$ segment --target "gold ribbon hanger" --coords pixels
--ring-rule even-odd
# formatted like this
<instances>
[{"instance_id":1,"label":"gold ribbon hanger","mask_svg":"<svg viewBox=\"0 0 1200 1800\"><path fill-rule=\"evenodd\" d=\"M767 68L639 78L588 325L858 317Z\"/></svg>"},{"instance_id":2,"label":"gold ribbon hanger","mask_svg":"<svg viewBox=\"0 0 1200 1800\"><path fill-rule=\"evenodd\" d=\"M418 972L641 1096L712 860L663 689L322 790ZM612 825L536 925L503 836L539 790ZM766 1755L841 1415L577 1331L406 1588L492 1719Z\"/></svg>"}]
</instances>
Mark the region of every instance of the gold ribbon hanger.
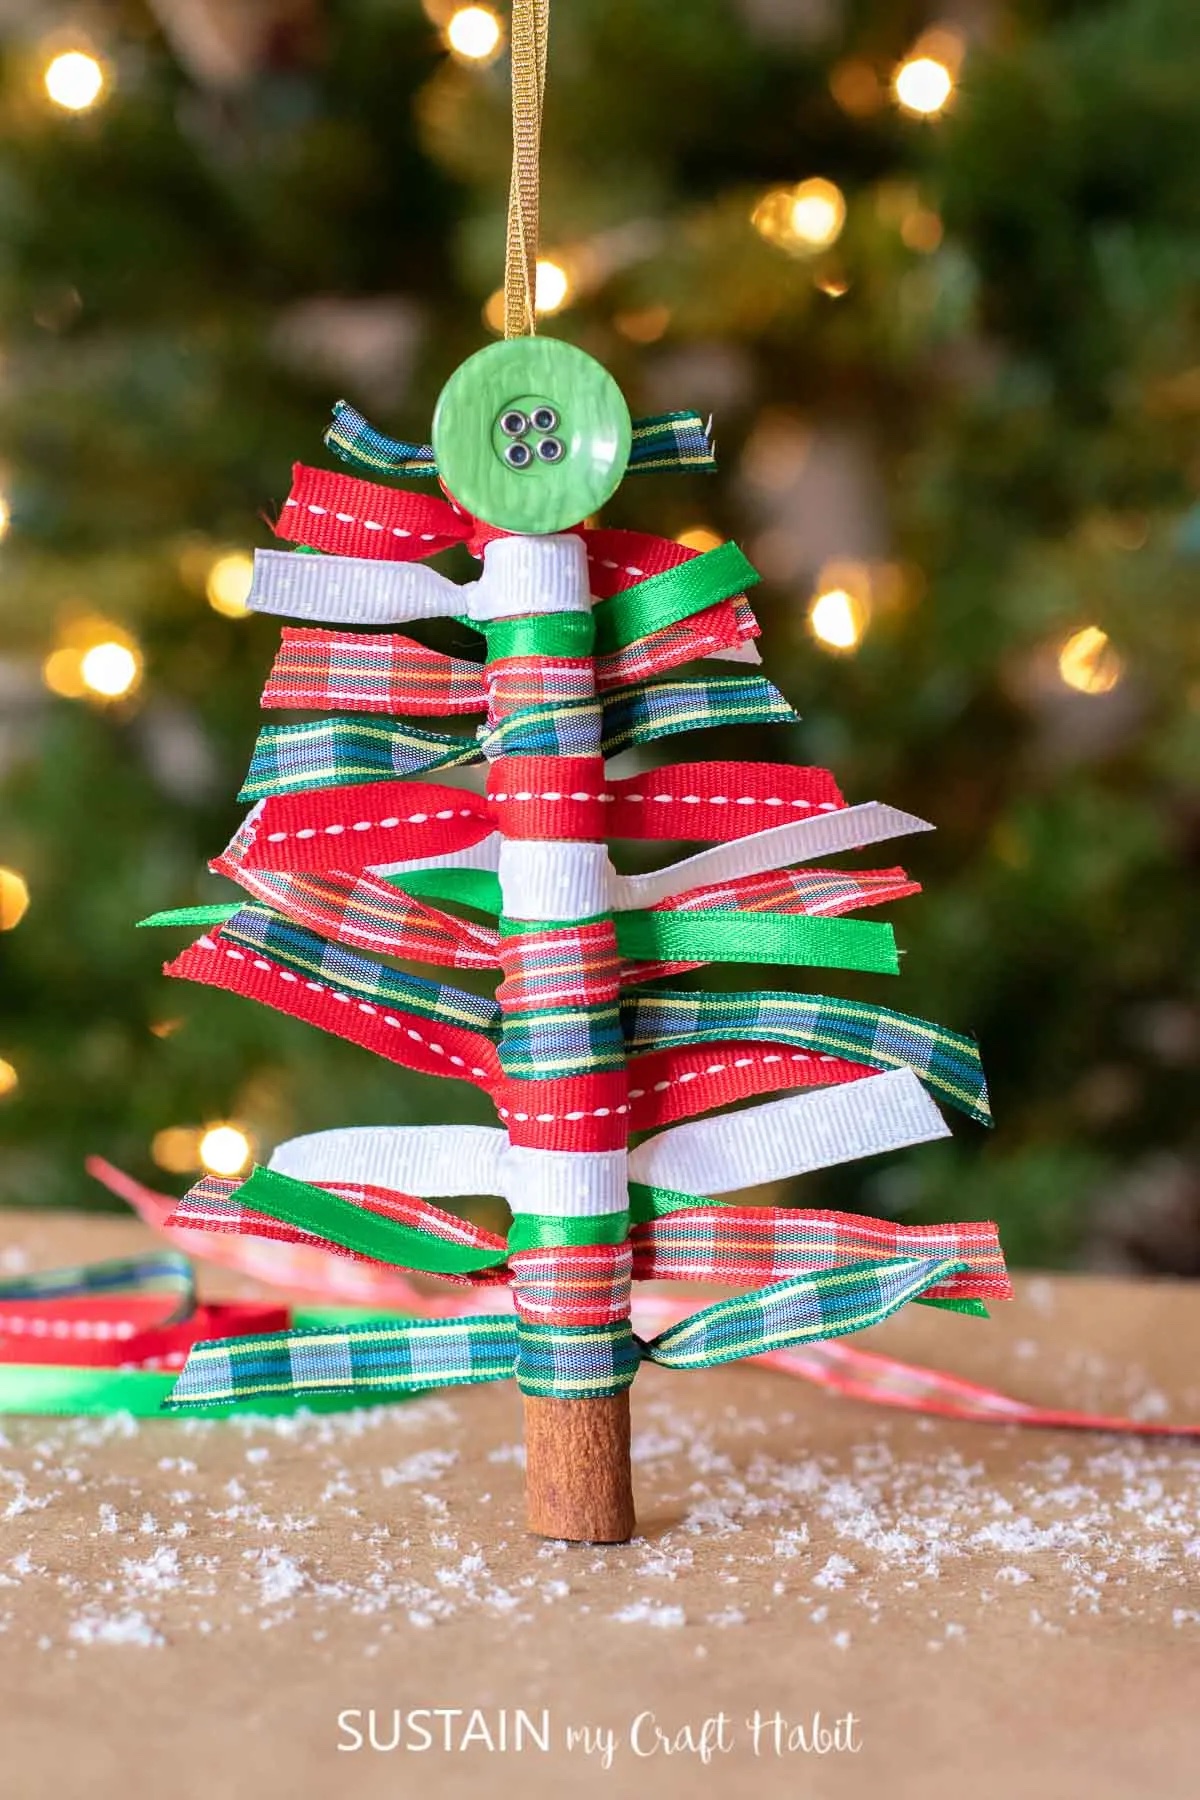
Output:
<instances>
[{"instance_id":1,"label":"gold ribbon hanger","mask_svg":"<svg viewBox=\"0 0 1200 1800\"><path fill-rule=\"evenodd\" d=\"M508 213L505 276L505 336L533 335L536 331L536 273L539 233L539 157L545 80L550 0L512 0L511 41L513 158Z\"/></svg>"}]
</instances>

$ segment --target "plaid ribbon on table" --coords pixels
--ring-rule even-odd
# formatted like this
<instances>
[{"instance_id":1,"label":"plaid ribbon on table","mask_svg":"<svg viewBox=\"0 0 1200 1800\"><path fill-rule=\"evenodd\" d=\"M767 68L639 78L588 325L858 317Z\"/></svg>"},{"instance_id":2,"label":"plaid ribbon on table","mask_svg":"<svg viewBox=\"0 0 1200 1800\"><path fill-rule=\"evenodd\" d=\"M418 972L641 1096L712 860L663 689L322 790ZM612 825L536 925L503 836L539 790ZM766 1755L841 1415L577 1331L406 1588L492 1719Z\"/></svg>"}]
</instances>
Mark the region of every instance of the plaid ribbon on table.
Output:
<instances>
[{"instance_id":1,"label":"plaid ribbon on table","mask_svg":"<svg viewBox=\"0 0 1200 1800\"><path fill-rule=\"evenodd\" d=\"M484 756L477 739L422 730L406 723L337 717L305 723L263 727L258 737L249 769L237 799L250 804L268 796L320 787L390 779L478 763Z\"/></svg>"},{"instance_id":2,"label":"plaid ribbon on table","mask_svg":"<svg viewBox=\"0 0 1200 1800\"><path fill-rule=\"evenodd\" d=\"M451 986L400 973L335 944L329 944L260 904L250 902L223 924L221 937L231 943L260 952L284 968L335 986L343 993L368 1004L385 1003L430 1020L458 1025L496 1040L498 1036L499 1007L494 1001Z\"/></svg>"},{"instance_id":3,"label":"plaid ribbon on table","mask_svg":"<svg viewBox=\"0 0 1200 1800\"><path fill-rule=\"evenodd\" d=\"M958 1266L950 1259L907 1257L804 1275L704 1308L645 1342L631 1335L627 1324L573 1328L545 1327L518 1321L513 1315L484 1315L429 1321L384 1321L298 1330L197 1344L165 1406L171 1410L281 1396L352 1393L364 1398L508 1378L517 1373L523 1392L571 1398L600 1397L628 1388L642 1359L673 1369L705 1367L850 1333L880 1323L904 1304L951 1277Z\"/></svg>"},{"instance_id":4,"label":"plaid ribbon on table","mask_svg":"<svg viewBox=\"0 0 1200 1800\"><path fill-rule=\"evenodd\" d=\"M414 444L384 436L352 406L343 400L337 402L323 442L345 463L380 474L401 477L433 477L438 473L432 446ZM670 471L716 469L708 422L693 411L678 411L634 421L628 469L630 474Z\"/></svg>"},{"instance_id":5,"label":"plaid ribbon on table","mask_svg":"<svg viewBox=\"0 0 1200 1800\"><path fill-rule=\"evenodd\" d=\"M8 1277L0 1281L0 1333L3 1329L3 1309L5 1305L73 1298L157 1294L174 1301L157 1323L165 1326L187 1318L194 1309L196 1288L194 1271L189 1260L178 1251L164 1250L149 1254Z\"/></svg>"},{"instance_id":6,"label":"plaid ribbon on table","mask_svg":"<svg viewBox=\"0 0 1200 1800\"><path fill-rule=\"evenodd\" d=\"M655 1050L713 1040L762 1040L827 1052L886 1069L910 1067L934 1094L981 1123L992 1123L988 1093L975 1041L932 1023L867 1004L825 996L785 992L709 993L664 990L639 990L622 998L621 1011L627 1045L631 1052Z\"/></svg>"}]
</instances>

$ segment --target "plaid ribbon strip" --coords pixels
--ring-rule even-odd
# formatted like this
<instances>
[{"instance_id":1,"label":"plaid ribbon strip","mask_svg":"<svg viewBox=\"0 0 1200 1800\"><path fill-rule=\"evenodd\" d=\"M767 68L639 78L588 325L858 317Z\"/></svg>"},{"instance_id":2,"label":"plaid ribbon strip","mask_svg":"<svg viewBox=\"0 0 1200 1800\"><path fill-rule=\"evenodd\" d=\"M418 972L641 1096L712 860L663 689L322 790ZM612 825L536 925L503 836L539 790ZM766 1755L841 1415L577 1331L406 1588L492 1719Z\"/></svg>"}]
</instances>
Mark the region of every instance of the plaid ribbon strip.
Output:
<instances>
[{"instance_id":1,"label":"plaid ribbon strip","mask_svg":"<svg viewBox=\"0 0 1200 1800\"><path fill-rule=\"evenodd\" d=\"M258 1167L242 1182L205 1175L173 1208L167 1226L321 1247L332 1254L430 1273L475 1286L511 1285L517 1314L532 1322L575 1326L612 1322L628 1316L630 1281L681 1280L760 1285L895 1258L950 1259L957 1269L922 1298L947 1303L1009 1299L1012 1292L994 1222L923 1226L830 1211L722 1205L690 1195L634 1184L629 1193L636 1220L624 1242L573 1242L569 1236L513 1253L503 1237L426 1201L391 1189L360 1183L309 1183Z\"/></svg>"},{"instance_id":2,"label":"plaid ribbon strip","mask_svg":"<svg viewBox=\"0 0 1200 1800\"><path fill-rule=\"evenodd\" d=\"M407 724L338 717L298 724L263 727L257 740L250 767L237 799L250 804L271 795L418 775L440 769L477 764L484 756L477 740L426 731Z\"/></svg>"},{"instance_id":3,"label":"plaid ribbon strip","mask_svg":"<svg viewBox=\"0 0 1200 1800\"><path fill-rule=\"evenodd\" d=\"M398 633L360 634L313 628L287 627L281 633L281 644L261 698L264 709L333 710L444 717L486 709L483 665L442 654ZM627 687L685 663L736 649L758 635L759 628L749 607L722 601L622 649L596 658L593 677L590 663L581 663L576 671L586 693ZM578 697L559 677L557 690L544 691L540 657L521 657L489 670L488 680L512 685L530 704Z\"/></svg>"},{"instance_id":4,"label":"plaid ribbon strip","mask_svg":"<svg viewBox=\"0 0 1200 1800\"><path fill-rule=\"evenodd\" d=\"M197 1304L194 1272L187 1257L168 1249L155 1254L37 1273L0 1283L0 1410L20 1410L6 1405L14 1365L36 1368L49 1376L53 1370L179 1370L192 1344L215 1333L232 1336L279 1328L289 1322L285 1306L261 1302Z\"/></svg>"},{"instance_id":5,"label":"plaid ribbon strip","mask_svg":"<svg viewBox=\"0 0 1200 1800\"><path fill-rule=\"evenodd\" d=\"M495 995L504 1021L499 1040L500 1061L507 1079L543 1080L624 1069L625 1049L618 1006L620 967L612 918L570 928L500 932L499 954L504 977Z\"/></svg>"},{"instance_id":6,"label":"plaid ribbon strip","mask_svg":"<svg viewBox=\"0 0 1200 1800\"><path fill-rule=\"evenodd\" d=\"M384 436L344 399L335 404L332 421L324 436L324 443L346 464L391 477L429 477L438 474L432 446L414 444ZM679 411L634 421L628 470L629 474L690 470L714 471L716 466L711 441L711 423L692 411Z\"/></svg>"},{"instance_id":7,"label":"plaid ribbon strip","mask_svg":"<svg viewBox=\"0 0 1200 1800\"><path fill-rule=\"evenodd\" d=\"M417 1017L441 1024L453 1024L495 1039L500 1011L495 1001L454 987L403 974L361 956L341 945L329 944L257 903L246 904L221 927L221 936L228 943L259 952L283 968L317 980L358 1001L378 1006L396 1006Z\"/></svg>"},{"instance_id":8,"label":"plaid ribbon strip","mask_svg":"<svg viewBox=\"0 0 1200 1800\"><path fill-rule=\"evenodd\" d=\"M711 421L692 411L677 411L634 421L628 469L629 474L690 471L715 472L716 463L711 436Z\"/></svg>"},{"instance_id":9,"label":"plaid ribbon strip","mask_svg":"<svg viewBox=\"0 0 1200 1800\"><path fill-rule=\"evenodd\" d=\"M418 445L387 437L376 429L352 406L343 399L334 405L332 421L324 436L325 445L345 463L388 476L411 477L436 476L437 470L433 449L428 445Z\"/></svg>"},{"instance_id":10,"label":"plaid ribbon strip","mask_svg":"<svg viewBox=\"0 0 1200 1800\"><path fill-rule=\"evenodd\" d=\"M234 880L255 900L319 936L370 951L459 968L494 969L498 964L498 938L494 927L479 925L426 904L384 878L365 872L357 876L333 871L315 874L247 869L238 852L234 844L210 867ZM238 908L222 908L224 924ZM159 922L167 922L167 915L157 915Z\"/></svg>"},{"instance_id":11,"label":"plaid ribbon strip","mask_svg":"<svg viewBox=\"0 0 1200 1800\"><path fill-rule=\"evenodd\" d=\"M623 998L621 1009L627 1045L631 1052L660 1050L720 1039L756 1039L844 1056L883 1069L911 1067L933 1094L981 1123L992 1123L985 1079L975 1041L929 1022L863 1003L823 996L771 991L743 993L691 993L666 989L637 991Z\"/></svg>"},{"instance_id":12,"label":"plaid ribbon strip","mask_svg":"<svg viewBox=\"0 0 1200 1800\"><path fill-rule=\"evenodd\" d=\"M31 1303L117 1296L161 1296L167 1305L156 1322L161 1325L174 1324L188 1317L195 1305L195 1276L190 1261L178 1251L164 1250L152 1254L8 1277L0 1282L0 1335L10 1328L12 1306Z\"/></svg>"},{"instance_id":13,"label":"plaid ribbon strip","mask_svg":"<svg viewBox=\"0 0 1200 1800\"><path fill-rule=\"evenodd\" d=\"M718 726L796 723L798 717L773 686L760 676L640 684L610 694L599 710L590 695L575 701L519 706L509 711L481 736L482 749L489 759L504 755L609 755L674 734Z\"/></svg>"},{"instance_id":14,"label":"plaid ribbon strip","mask_svg":"<svg viewBox=\"0 0 1200 1800\"><path fill-rule=\"evenodd\" d=\"M634 1280L710 1280L732 1285L769 1283L842 1264L902 1257L951 1258L957 1271L949 1280L927 1290L924 1298L998 1300L1013 1297L995 1224L988 1222L917 1226L838 1212L766 1207L709 1206L692 1200L664 1215L633 1225L631 1236Z\"/></svg>"},{"instance_id":15,"label":"plaid ribbon strip","mask_svg":"<svg viewBox=\"0 0 1200 1800\"><path fill-rule=\"evenodd\" d=\"M798 1276L702 1309L668 1328L642 1346L644 1358L670 1369L704 1368L793 1346L842 1336L879 1324L905 1304L946 1281L963 1266L950 1259L901 1257L874 1263L852 1264L828 1273Z\"/></svg>"},{"instance_id":16,"label":"plaid ribbon strip","mask_svg":"<svg viewBox=\"0 0 1200 1800\"><path fill-rule=\"evenodd\" d=\"M320 629L286 627L260 702L264 709L349 710L359 712L443 717L483 711L486 705L482 667L478 663L450 657L397 633L358 634Z\"/></svg>"},{"instance_id":17,"label":"plaid ribbon strip","mask_svg":"<svg viewBox=\"0 0 1200 1800\"><path fill-rule=\"evenodd\" d=\"M527 1324L510 1315L449 1318L431 1322L372 1322L360 1325L300 1329L248 1339L221 1340L196 1344L166 1405L170 1411L279 1396L351 1393L369 1397L517 1377L524 1392L565 1398L604 1397L629 1387L641 1359L674 1369L705 1367L846 1334L880 1323L907 1302L949 1279L957 1267L951 1259L897 1258L796 1277L698 1311L644 1343L631 1334L627 1324L569 1328Z\"/></svg>"}]
</instances>

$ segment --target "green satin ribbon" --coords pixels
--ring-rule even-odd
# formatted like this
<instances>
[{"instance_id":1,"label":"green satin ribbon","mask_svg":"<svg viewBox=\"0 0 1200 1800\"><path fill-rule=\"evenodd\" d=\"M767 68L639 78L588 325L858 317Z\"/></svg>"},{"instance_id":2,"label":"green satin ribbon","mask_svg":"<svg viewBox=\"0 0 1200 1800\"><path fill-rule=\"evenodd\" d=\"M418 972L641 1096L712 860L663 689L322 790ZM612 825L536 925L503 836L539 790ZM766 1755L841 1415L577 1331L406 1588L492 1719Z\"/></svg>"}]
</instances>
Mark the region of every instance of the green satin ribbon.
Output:
<instances>
[{"instance_id":1,"label":"green satin ribbon","mask_svg":"<svg viewBox=\"0 0 1200 1800\"><path fill-rule=\"evenodd\" d=\"M554 613L480 623L463 620L486 633L489 661L536 655L560 658L583 658L592 654L607 655L638 642L719 602L740 594L761 578L736 544L728 542L642 581L594 605L590 613Z\"/></svg>"},{"instance_id":2,"label":"green satin ribbon","mask_svg":"<svg viewBox=\"0 0 1200 1800\"><path fill-rule=\"evenodd\" d=\"M505 1248L490 1249L440 1238L434 1233L385 1217L328 1190L311 1185L263 1167L256 1167L248 1179L236 1190L236 1199L252 1211L260 1212L339 1247L398 1268L436 1274L464 1274L504 1263Z\"/></svg>"},{"instance_id":3,"label":"green satin ribbon","mask_svg":"<svg viewBox=\"0 0 1200 1800\"><path fill-rule=\"evenodd\" d=\"M136 928L184 926L191 928L222 924L240 910L242 902L233 902L193 906L156 912L137 922Z\"/></svg>"},{"instance_id":4,"label":"green satin ribbon","mask_svg":"<svg viewBox=\"0 0 1200 1800\"><path fill-rule=\"evenodd\" d=\"M521 1213L514 1217L508 1233L507 1250L509 1254L532 1249L575 1247L623 1242L628 1233L631 1216L628 1210L584 1217L564 1217Z\"/></svg>"},{"instance_id":5,"label":"green satin ribbon","mask_svg":"<svg viewBox=\"0 0 1200 1800\"><path fill-rule=\"evenodd\" d=\"M734 911L699 911L633 911L616 914L617 945L623 956L638 960L756 963L817 966L898 975L899 967L892 926L853 920Z\"/></svg>"}]
</instances>

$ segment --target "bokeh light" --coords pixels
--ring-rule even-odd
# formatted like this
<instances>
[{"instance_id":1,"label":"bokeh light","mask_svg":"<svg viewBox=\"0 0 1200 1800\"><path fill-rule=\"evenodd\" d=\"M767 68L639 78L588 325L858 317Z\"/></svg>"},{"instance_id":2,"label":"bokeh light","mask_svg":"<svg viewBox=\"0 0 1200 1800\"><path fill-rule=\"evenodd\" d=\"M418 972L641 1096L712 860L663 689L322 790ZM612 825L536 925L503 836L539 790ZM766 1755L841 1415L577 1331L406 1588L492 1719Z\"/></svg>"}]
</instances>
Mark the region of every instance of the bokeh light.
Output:
<instances>
[{"instance_id":1,"label":"bokeh light","mask_svg":"<svg viewBox=\"0 0 1200 1800\"><path fill-rule=\"evenodd\" d=\"M50 691L65 698L98 700L104 703L129 696L140 683L143 666L142 654L136 640L124 628L97 615L72 619L60 631L57 644L43 662L42 679Z\"/></svg>"},{"instance_id":2,"label":"bokeh light","mask_svg":"<svg viewBox=\"0 0 1200 1800\"><path fill-rule=\"evenodd\" d=\"M1097 626L1088 626L1072 634L1061 646L1058 656L1058 672L1064 684L1076 691L1089 695L1100 695L1110 692L1121 680L1124 670L1123 661L1105 632Z\"/></svg>"},{"instance_id":3,"label":"bokeh light","mask_svg":"<svg viewBox=\"0 0 1200 1800\"><path fill-rule=\"evenodd\" d=\"M172 1174L187 1174L195 1172L201 1167L200 1144L203 1133L198 1128L177 1126L162 1129L154 1135L151 1145L151 1155L157 1166Z\"/></svg>"},{"instance_id":4,"label":"bokeh light","mask_svg":"<svg viewBox=\"0 0 1200 1800\"><path fill-rule=\"evenodd\" d=\"M209 1173L220 1176L231 1177L240 1174L251 1160L253 1149L250 1139L244 1130L236 1124L227 1122L213 1125L205 1130L199 1142L199 1158L202 1165Z\"/></svg>"},{"instance_id":5,"label":"bokeh light","mask_svg":"<svg viewBox=\"0 0 1200 1800\"><path fill-rule=\"evenodd\" d=\"M834 587L819 592L811 602L808 615L809 627L815 639L826 648L842 654L853 653L858 647L866 630L868 609L862 600L844 588Z\"/></svg>"},{"instance_id":6,"label":"bokeh light","mask_svg":"<svg viewBox=\"0 0 1200 1800\"><path fill-rule=\"evenodd\" d=\"M929 55L916 55L900 64L893 77L893 88L897 102L903 110L917 116L926 117L936 116L944 109L954 89L955 81L951 69L939 59Z\"/></svg>"},{"instance_id":7,"label":"bokeh light","mask_svg":"<svg viewBox=\"0 0 1200 1800\"><path fill-rule=\"evenodd\" d=\"M455 10L445 26L445 38L448 48L460 61L478 64L490 62L499 54L503 40L503 29L500 18L490 6L470 5Z\"/></svg>"},{"instance_id":8,"label":"bokeh light","mask_svg":"<svg viewBox=\"0 0 1200 1800\"><path fill-rule=\"evenodd\" d=\"M18 1073L13 1064L0 1058L0 1098L10 1093L17 1087L19 1078Z\"/></svg>"},{"instance_id":9,"label":"bokeh light","mask_svg":"<svg viewBox=\"0 0 1200 1800\"><path fill-rule=\"evenodd\" d=\"M93 695L104 700L121 698L133 691L141 677L141 661L139 653L127 643L109 640L94 645L83 654L80 663L80 676L85 688Z\"/></svg>"},{"instance_id":10,"label":"bokeh light","mask_svg":"<svg viewBox=\"0 0 1200 1800\"><path fill-rule=\"evenodd\" d=\"M720 534L703 524L699 524L687 528L676 535L676 543L699 552L705 552L720 546L724 541Z\"/></svg>"},{"instance_id":11,"label":"bokeh light","mask_svg":"<svg viewBox=\"0 0 1200 1800\"><path fill-rule=\"evenodd\" d=\"M23 876L11 868L0 866L0 931L12 930L21 922L30 905L30 896L28 886Z\"/></svg>"},{"instance_id":12,"label":"bokeh light","mask_svg":"<svg viewBox=\"0 0 1200 1800\"><path fill-rule=\"evenodd\" d=\"M60 108L73 112L86 111L97 102L105 89L105 73L99 61L89 54L77 50L58 54L47 64L43 78L45 90L50 100Z\"/></svg>"},{"instance_id":13,"label":"bokeh light","mask_svg":"<svg viewBox=\"0 0 1200 1800\"><path fill-rule=\"evenodd\" d=\"M254 574L254 563L251 555L243 551L232 551L221 555L213 562L206 577L205 592L209 605L222 616L241 619L249 614L247 602Z\"/></svg>"},{"instance_id":14,"label":"bokeh light","mask_svg":"<svg viewBox=\"0 0 1200 1800\"><path fill-rule=\"evenodd\" d=\"M841 234L846 218L846 200L837 185L821 177L813 177L793 186L769 190L756 205L750 218L754 228L765 241L795 254L813 254L831 246Z\"/></svg>"},{"instance_id":15,"label":"bokeh light","mask_svg":"<svg viewBox=\"0 0 1200 1800\"><path fill-rule=\"evenodd\" d=\"M571 282L567 270L559 263L551 259L539 259L536 264L535 303L538 314L548 316L559 312L567 303L571 294Z\"/></svg>"}]
</instances>

